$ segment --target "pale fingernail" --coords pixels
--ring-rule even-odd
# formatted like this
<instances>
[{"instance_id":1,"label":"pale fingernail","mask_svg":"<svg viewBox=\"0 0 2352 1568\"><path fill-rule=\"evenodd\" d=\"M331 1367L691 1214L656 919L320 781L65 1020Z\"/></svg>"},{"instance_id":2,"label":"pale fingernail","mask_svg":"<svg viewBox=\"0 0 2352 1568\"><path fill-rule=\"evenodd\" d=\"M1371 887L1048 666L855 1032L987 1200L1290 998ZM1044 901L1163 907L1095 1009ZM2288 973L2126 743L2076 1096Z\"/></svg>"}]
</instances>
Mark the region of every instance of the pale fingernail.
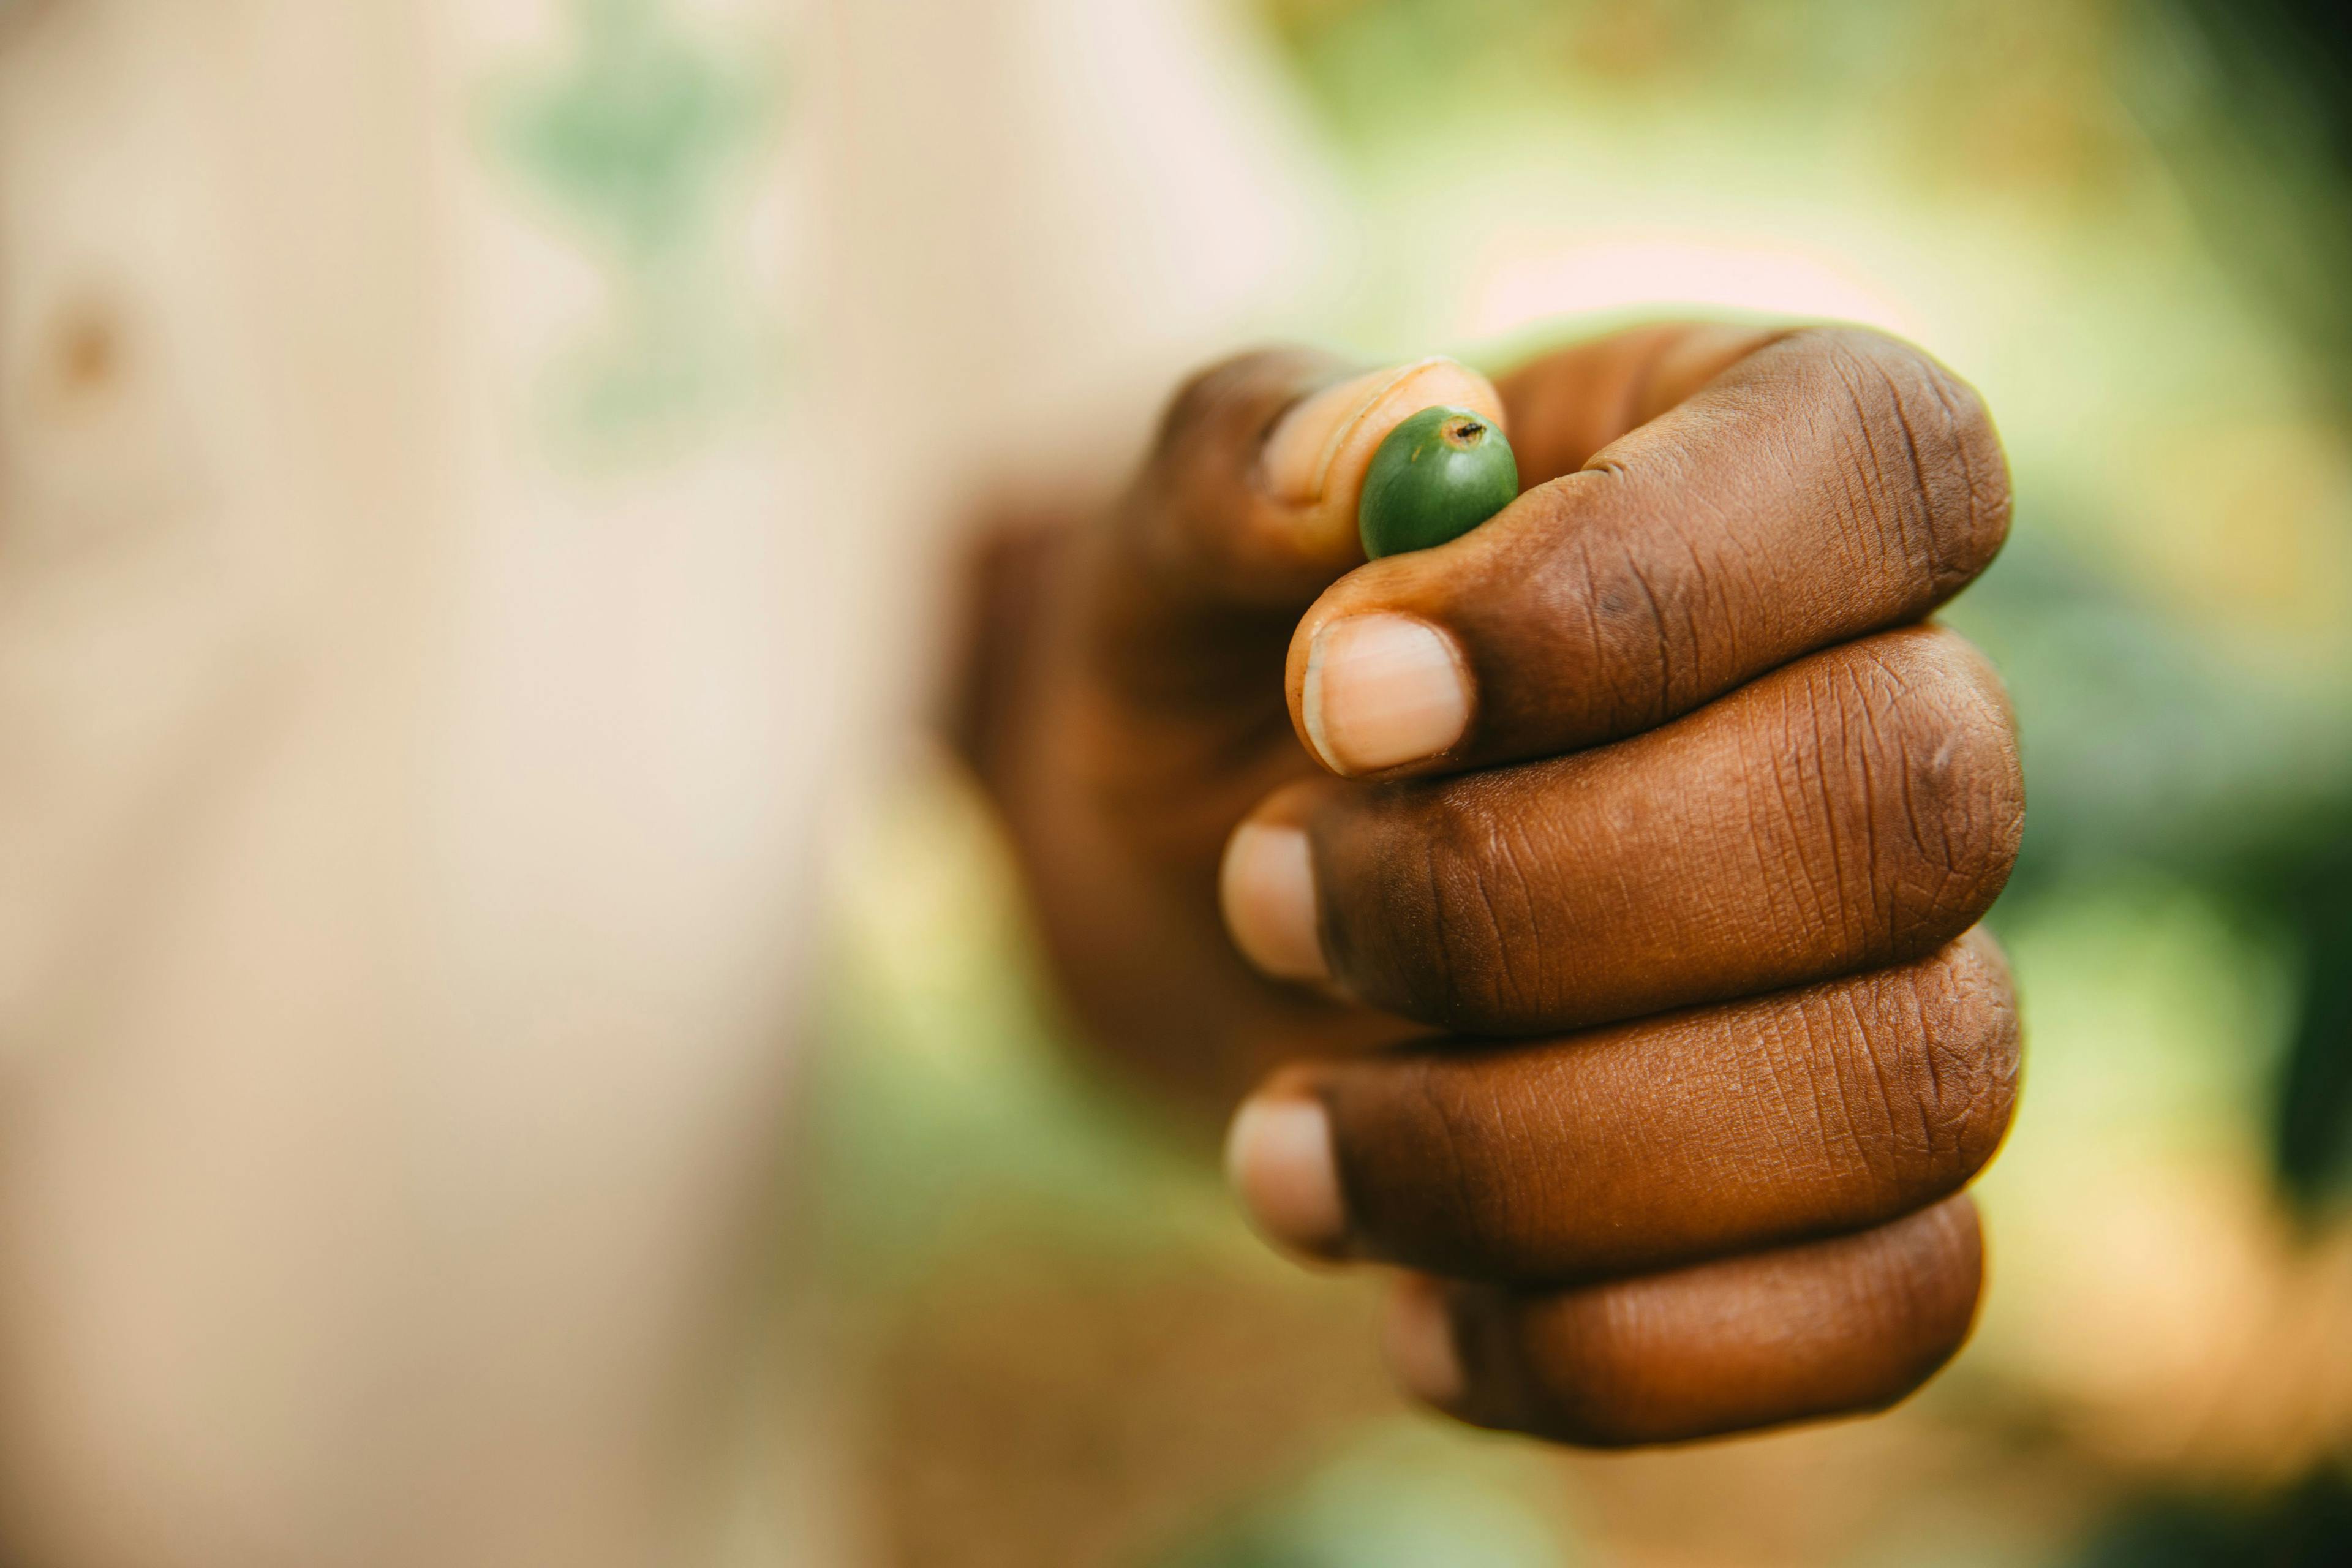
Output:
<instances>
[{"instance_id":1,"label":"pale fingernail","mask_svg":"<svg viewBox=\"0 0 2352 1568\"><path fill-rule=\"evenodd\" d=\"M1424 1403L1443 1408L1456 1405L1467 1387L1442 1284L1425 1276L1409 1274L1400 1281L1392 1296L1383 1333L1383 1351L1393 1375L1405 1391Z\"/></svg>"},{"instance_id":2,"label":"pale fingernail","mask_svg":"<svg viewBox=\"0 0 2352 1568\"><path fill-rule=\"evenodd\" d=\"M1228 932L1244 955L1260 970L1276 978L1302 981L1322 980L1329 977L1318 934L1317 897L1309 845L1304 830L1292 826L1244 822L1229 841L1221 870L1220 893Z\"/></svg>"},{"instance_id":3,"label":"pale fingernail","mask_svg":"<svg viewBox=\"0 0 2352 1568\"><path fill-rule=\"evenodd\" d=\"M1458 402L1499 416L1499 403L1487 382L1454 361L1440 357L1376 371L1337 384L1307 397L1287 413L1267 439L1264 456L1265 482L1276 498L1294 505L1307 505L1325 500L1339 457L1360 446L1368 462L1370 447L1407 416L1424 406Z\"/></svg>"},{"instance_id":4,"label":"pale fingernail","mask_svg":"<svg viewBox=\"0 0 2352 1568\"><path fill-rule=\"evenodd\" d=\"M1256 1226L1272 1241L1303 1251L1328 1256L1343 1247L1347 1228L1345 1207L1338 1178L1328 1114L1318 1100L1296 1095L1262 1096L1244 1103L1231 1125L1226 1150L1227 1176Z\"/></svg>"},{"instance_id":5,"label":"pale fingernail","mask_svg":"<svg viewBox=\"0 0 2352 1568\"><path fill-rule=\"evenodd\" d=\"M1458 743L1468 727L1471 710L1470 683L1452 639L1425 622L1395 614L1370 614L1336 619L1319 630L1310 648L1302 697L1303 716L1310 742L1326 766L1345 776L1373 773L1436 756Z\"/></svg>"}]
</instances>

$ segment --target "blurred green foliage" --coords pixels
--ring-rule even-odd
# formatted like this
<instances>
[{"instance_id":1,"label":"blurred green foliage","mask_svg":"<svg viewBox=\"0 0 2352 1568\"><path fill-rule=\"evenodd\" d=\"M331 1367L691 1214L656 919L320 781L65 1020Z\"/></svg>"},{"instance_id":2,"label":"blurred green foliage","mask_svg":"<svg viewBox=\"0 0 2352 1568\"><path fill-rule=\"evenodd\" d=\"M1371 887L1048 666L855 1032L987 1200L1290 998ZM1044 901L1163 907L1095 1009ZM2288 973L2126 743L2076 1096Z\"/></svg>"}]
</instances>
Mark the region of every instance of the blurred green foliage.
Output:
<instances>
[{"instance_id":1,"label":"blurred green foliage","mask_svg":"<svg viewBox=\"0 0 2352 1568\"><path fill-rule=\"evenodd\" d=\"M2352 1540L2352 1491L2338 1476L2321 1476L2264 1506L2180 1500L2159 1501L2118 1520L2090 1545L2081 1561L2081 1568L2341 1568Z\"/></svg>"},{"instance_id":2,"label":"blurred green foliage","mask_svg":"<svg viewBox=\"0 0 2352 1568\"><path fill-rule=\"evenodd\" d=\"M1466 1462L1463 1450L1413 1424L1380 1428L1308 1477L1275 1489L1204 1535L1151 1563L1149 1568L1423 1568L1441 1563L1451 1568L1571 1568L1582 1555L1563 1556L1565 1545L1553 1530L1496 1479L1490 1468Z\"/></svg>"}]
</instances>

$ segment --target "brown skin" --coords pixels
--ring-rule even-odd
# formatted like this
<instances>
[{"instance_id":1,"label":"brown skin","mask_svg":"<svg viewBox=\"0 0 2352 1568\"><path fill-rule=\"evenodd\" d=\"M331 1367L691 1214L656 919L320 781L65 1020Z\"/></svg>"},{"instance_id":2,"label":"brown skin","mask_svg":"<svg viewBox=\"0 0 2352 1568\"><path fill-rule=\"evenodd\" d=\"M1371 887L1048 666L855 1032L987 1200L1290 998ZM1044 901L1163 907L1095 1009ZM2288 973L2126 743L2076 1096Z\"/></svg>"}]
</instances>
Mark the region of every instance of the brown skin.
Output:
<instances>
[{"instance_id":1,"label":"brown skin","mask_svg":"<svg viewBox=\"0 0 2352 1568\"><path fill-rule=\"evenodd\" d=\"M1527 494L1489 524L1440 549L1364 564L1350 537L1308 530L1265 488L1260 447L1286 409L1346 370L1306 353L1255 354L1207 372L1179 395L1145 471L1114 515L1038 551L994 642L991 716L977 746L1076 1001L1108 1047L1171 1089L1223 1109L1252 1089L1317 1097L1328 1111L1351 1229L1339 1252L1437 1273L1469 1385L1457 1415L1589 1445L1665 1441L1885 1406L1926 1380L1966 1338L1982 1273L1975 1210L1958 1191L1991 1156L2014 1109L2020 1051L2008 972L1975 925L2000 890L2018 848L2023 801L2006 701L1981 657L1924 618L1989 564L2009 525L2007 467L1976 395L1919 351L1869 331L1669 326L1625 333L1542 359L1499 383ZM1371 608L1407 612L1451 634L1475 679L1471 726L1449 752L1373 782L1332 779L1300 742L1307 647L1332 616ZM1235 826L1253 815L1307 827L1330 987L1286 985L1257 974L1227 941L1218 912L1218 859Z\"/></svg>"}]
</instances>

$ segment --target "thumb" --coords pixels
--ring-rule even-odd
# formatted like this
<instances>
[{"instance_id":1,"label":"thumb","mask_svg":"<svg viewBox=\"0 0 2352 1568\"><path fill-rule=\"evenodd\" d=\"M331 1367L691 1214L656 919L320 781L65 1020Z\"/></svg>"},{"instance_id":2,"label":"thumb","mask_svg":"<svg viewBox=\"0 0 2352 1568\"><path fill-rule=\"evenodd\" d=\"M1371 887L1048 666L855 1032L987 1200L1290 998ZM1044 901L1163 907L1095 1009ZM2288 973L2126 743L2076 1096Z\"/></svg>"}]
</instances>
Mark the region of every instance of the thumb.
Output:
<instances>
[{"instance_id":1,"label":"thumb","mask_svg":"<svg viewBox=\"0 0 2352 1568\"><path fill-rule=\"evenodd\" d=\"M1364 562L1357 515L1373 454L1399 423L1437 404L1467 406L1502 427L1503 400L1486 377L1448 358L1367 370L1308 351L1256 353L1226 362L1193 378L1173 399L1150 457L1122 505L1099 558L1095 627L1108 675L1143 693L1182 692L1201 703L1220 691L1280 702L1284 650L1297 618L1330 584Z\"/></svg>"}]
</instances>

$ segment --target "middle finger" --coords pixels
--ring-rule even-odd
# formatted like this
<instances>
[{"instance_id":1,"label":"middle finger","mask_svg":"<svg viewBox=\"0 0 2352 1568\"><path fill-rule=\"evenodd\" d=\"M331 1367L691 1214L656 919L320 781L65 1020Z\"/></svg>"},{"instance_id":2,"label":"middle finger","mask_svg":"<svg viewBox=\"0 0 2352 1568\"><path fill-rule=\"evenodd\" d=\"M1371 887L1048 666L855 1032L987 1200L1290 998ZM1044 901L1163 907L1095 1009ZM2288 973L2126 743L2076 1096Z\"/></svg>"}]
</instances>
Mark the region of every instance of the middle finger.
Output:
<instances>
[{"instance_id":1,"label":"middle finger","mask_svg":"<svg viewBox=\"0 0 2352 1568\"><path fill-rule=\"evenodd\" d=\"M1600 750L1480 774L1372 786L1312 782L1276 794L1235 834L1223 868L1227 923L1240 949L1275 974L1325 982L1367 1005L1456 1032L1500 1036L1559 1031L1772 991L1918 958L1958 936L1988 910L2008 876L2021 834L2022 786L2005 701L1989 665L1960 637L1934 626L1900 630L1811 656L1669 726Z\"/></svg>"}]
</instances>

